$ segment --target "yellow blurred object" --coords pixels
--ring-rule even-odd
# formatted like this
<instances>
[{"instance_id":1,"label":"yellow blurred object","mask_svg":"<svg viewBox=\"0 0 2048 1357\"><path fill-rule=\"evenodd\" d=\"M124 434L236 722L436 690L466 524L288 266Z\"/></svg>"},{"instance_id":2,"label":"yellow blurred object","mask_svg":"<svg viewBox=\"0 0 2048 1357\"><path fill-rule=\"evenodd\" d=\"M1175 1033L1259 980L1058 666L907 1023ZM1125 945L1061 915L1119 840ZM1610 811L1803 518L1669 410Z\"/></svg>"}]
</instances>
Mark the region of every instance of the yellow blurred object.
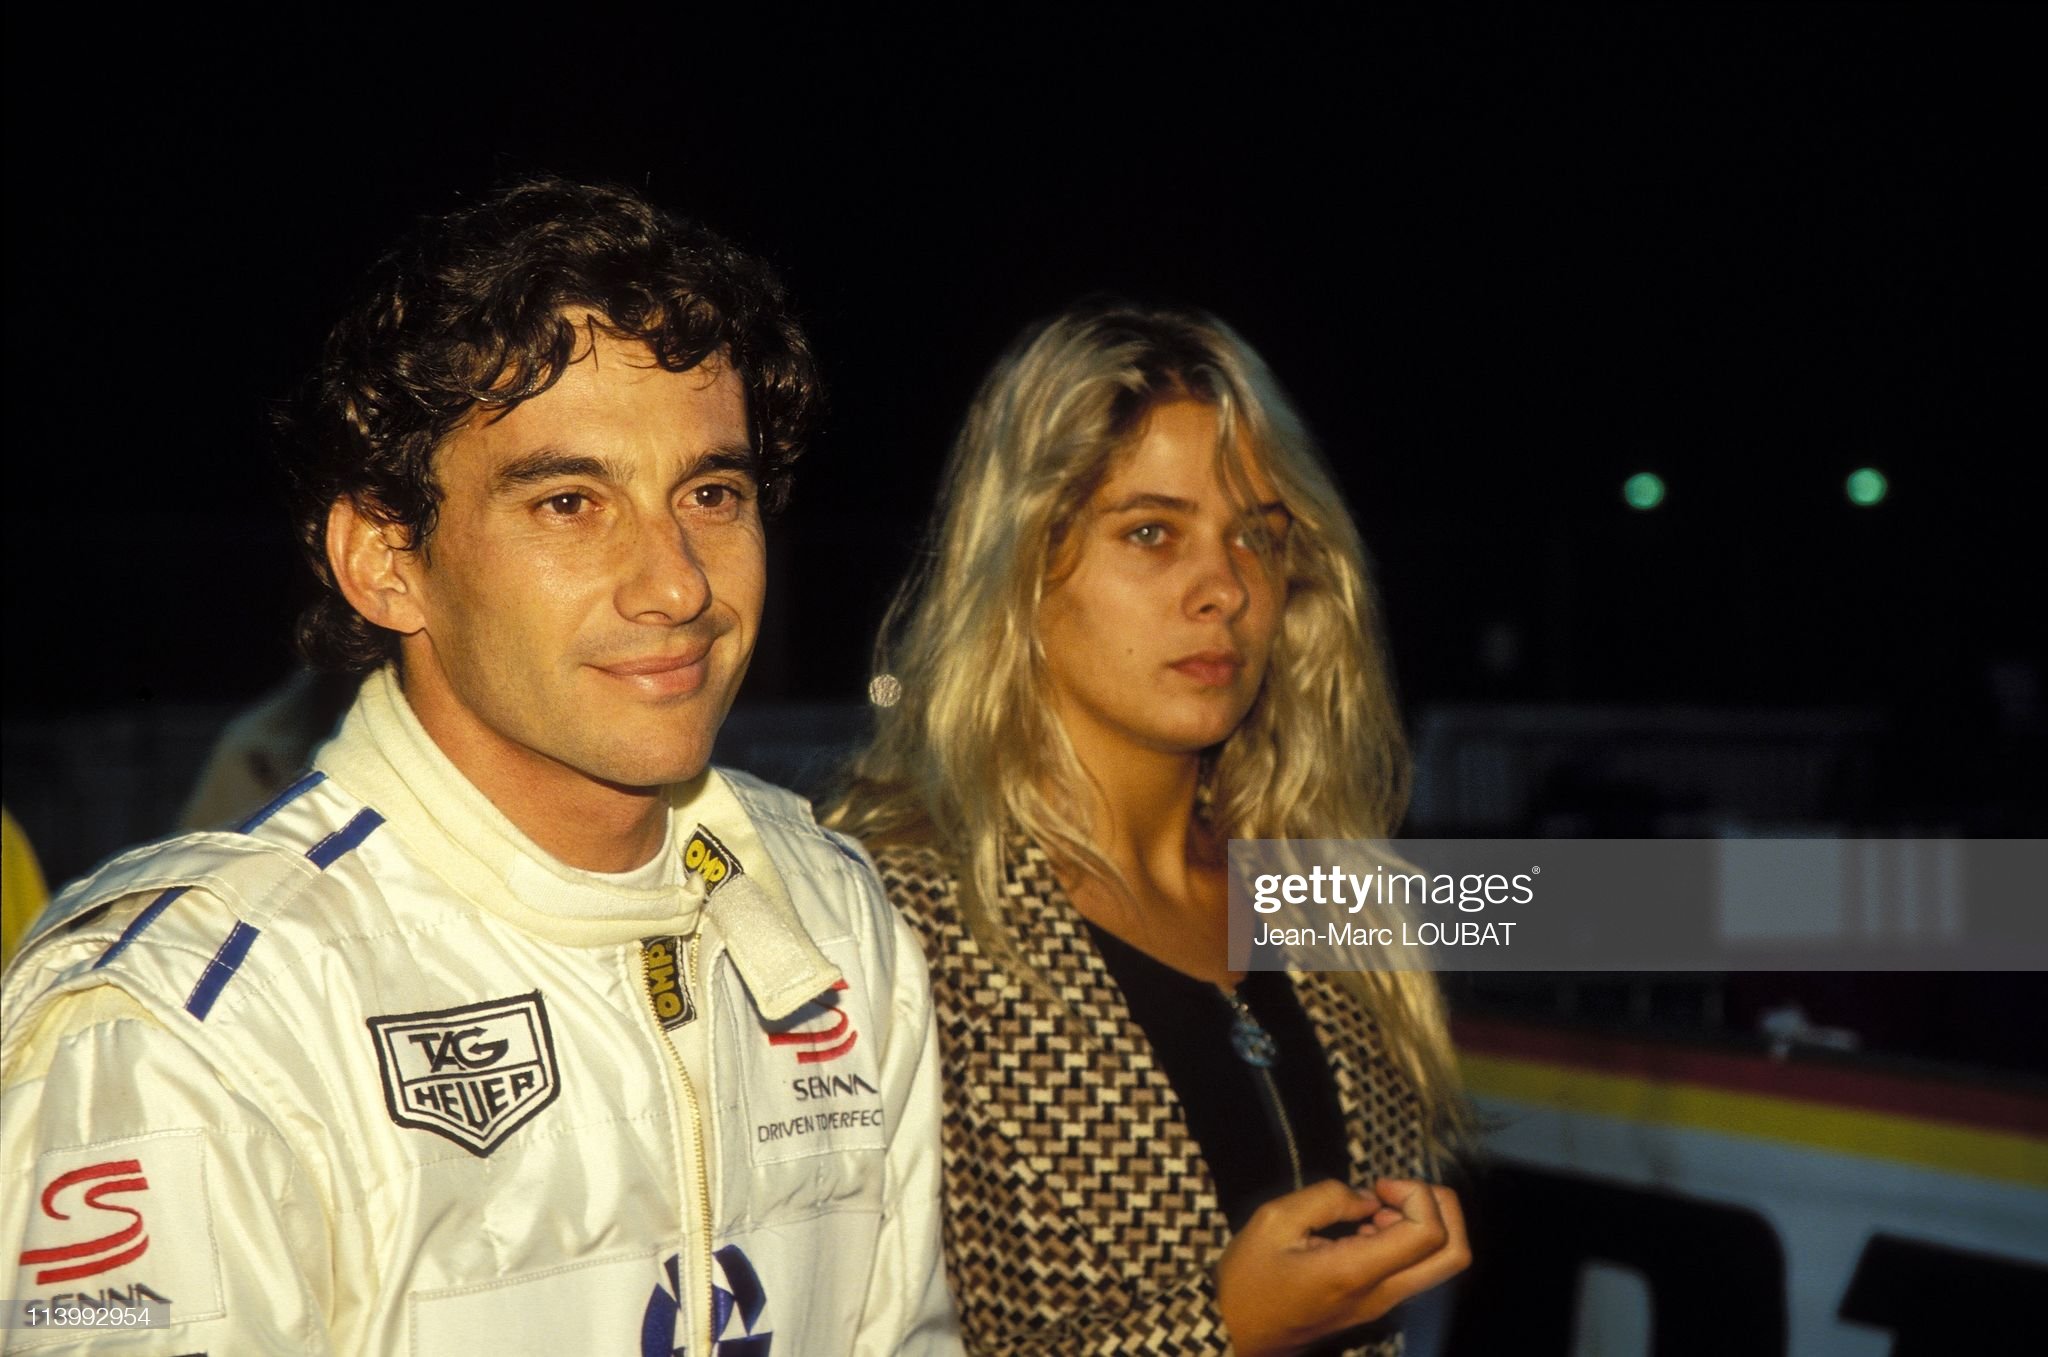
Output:
<instances>
[{"instance_id":1,"label":"yellow blurred object","mask_svg":"<svg viewBox=\"0 0 2048 1357\"><path fill-rule=\"evenodd\" d=\"M29 842L12 815L0 807L0 866L4 866L4 873L0 873L0 967L4 967L47 901L47 889Z\"/></svg>"}]
</instances>

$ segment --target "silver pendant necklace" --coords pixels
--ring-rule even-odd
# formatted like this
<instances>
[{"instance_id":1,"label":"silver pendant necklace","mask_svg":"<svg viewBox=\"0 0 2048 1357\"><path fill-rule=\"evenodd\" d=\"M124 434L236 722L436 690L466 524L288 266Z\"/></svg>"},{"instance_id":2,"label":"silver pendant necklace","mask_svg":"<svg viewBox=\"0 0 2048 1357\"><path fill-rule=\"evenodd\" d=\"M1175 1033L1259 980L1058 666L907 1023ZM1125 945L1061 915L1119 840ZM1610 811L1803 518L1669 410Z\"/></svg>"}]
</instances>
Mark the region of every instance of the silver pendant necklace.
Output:
<instances>
[{"instance_id":1,"label":"silver pendant necklace","mask_svg":"<svg viewBox=\"0 0 2048 1357\"><path fill-rule=\"evenodd\" d=\"M1234 1016L1230 1036L1231 1043L1236 1056L1247 1065L1263 1070L1273 1068L1278 1055L1276 1040L1264 1029L1241 996L1233 990L1225 990L1221 993L1233 1010Z\"/></svg>"}]
</instances>

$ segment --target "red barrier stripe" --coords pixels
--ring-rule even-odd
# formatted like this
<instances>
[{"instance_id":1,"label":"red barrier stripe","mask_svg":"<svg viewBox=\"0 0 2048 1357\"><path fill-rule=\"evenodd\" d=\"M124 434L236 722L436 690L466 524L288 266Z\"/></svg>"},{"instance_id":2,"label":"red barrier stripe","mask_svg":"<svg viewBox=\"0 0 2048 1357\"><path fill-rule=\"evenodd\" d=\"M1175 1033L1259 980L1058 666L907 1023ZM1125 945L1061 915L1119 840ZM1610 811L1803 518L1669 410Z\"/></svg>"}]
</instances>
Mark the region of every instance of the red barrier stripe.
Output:
<instances>
[{"instance_id":1,"label":"red barrier stripe","mask_svg":"<svg viewBox=\"0 0 2048 1357\"><path fill-rule=\"evenodd\" d=\"M1475 1054L1563 1065L1604 1073L1626 1075L1658 1083L1686 1083L1748 1093L1789 1098L2019 1134L2048 1137L2048 1096L2009 1092L1964 1082L1849 1069L1800 1061L1776 1061L1763 1054L1734 1053L1672 1043L1658 1043L1489 1018L1460 1017L1451 1024L1456 1045Z\"/></svg>"}]
</instances>

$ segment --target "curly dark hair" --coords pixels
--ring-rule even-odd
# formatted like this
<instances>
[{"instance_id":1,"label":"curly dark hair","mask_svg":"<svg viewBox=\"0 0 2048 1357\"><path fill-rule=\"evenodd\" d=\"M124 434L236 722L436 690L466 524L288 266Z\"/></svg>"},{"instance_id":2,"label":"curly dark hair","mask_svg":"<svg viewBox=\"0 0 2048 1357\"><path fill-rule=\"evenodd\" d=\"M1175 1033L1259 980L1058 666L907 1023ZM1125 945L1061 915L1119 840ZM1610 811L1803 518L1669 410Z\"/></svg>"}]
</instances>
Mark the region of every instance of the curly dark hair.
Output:
<instances>
[{"instance_id":1,"label":"curly dark hair","mask_svg":"<svg viewBox=\"0 0 2048 1357\"><path fill-rule=\"evenodd\" d=\"M434 531L441 493L434 476L434 451L477 408L507 410L549 389L573 359L585 328L564 313L587 310L611 336L643 342L666 370L687 371L714 354L731 363L744 385L764 512L786 503L792 466L821 400L809 346L770 267L703 228L669 215L629 190L538 176L514 182L457 211L427 221L373 267L367 292L330 331L318 367L277 420L288 498L302 547L321 588L296 628L299 651L315 667L364 672L396 654L396 635L368 623L341 596L325 552L330 507L342 498L405 533L409 548L423 547Z\"/></svg>"}]
</instances>

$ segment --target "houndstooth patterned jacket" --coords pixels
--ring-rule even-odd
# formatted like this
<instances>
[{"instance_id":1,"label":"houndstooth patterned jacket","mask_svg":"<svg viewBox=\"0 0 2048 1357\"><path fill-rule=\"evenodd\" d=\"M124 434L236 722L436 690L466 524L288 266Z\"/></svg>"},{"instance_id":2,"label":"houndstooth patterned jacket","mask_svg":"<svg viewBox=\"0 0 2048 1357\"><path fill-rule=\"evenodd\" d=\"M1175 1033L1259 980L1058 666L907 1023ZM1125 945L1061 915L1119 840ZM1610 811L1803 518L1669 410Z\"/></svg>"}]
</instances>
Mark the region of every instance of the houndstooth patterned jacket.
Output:
<instances>
[{"instance_id":1,"label":"houndstooth patterned jacket","mask_svg":"<svg viewBox=\"0 0 2048 1357\"><path fill-rule=\"evenodd\" d=\"M1005 906L1029 960L1082 1022L1071 1024L982 952L957 911L955 877L931 849L885 849L875 856L888 895L918 931L930 961L946 1094L943 1128L946 1262L970 1352L978 1354L1158 1354L1162 1357L1222 1357L1232 1351L1215 1299L1212 1270L1230 1235L1210 1174L1174 1093L1086 929L1038 846L1019 839L1006 863ZM1370 1182L1376 1175L1423 1177L1425 1154L1419 1105L1407 1082L1385 1058L1375 1022L1333 976L1295 974L1296 991L1326 1054L1347 1126L1353 1182ZM1386 1357L1401 1351L1397 1337L1351 1350Z\"/></svg>"}]
</instances>

